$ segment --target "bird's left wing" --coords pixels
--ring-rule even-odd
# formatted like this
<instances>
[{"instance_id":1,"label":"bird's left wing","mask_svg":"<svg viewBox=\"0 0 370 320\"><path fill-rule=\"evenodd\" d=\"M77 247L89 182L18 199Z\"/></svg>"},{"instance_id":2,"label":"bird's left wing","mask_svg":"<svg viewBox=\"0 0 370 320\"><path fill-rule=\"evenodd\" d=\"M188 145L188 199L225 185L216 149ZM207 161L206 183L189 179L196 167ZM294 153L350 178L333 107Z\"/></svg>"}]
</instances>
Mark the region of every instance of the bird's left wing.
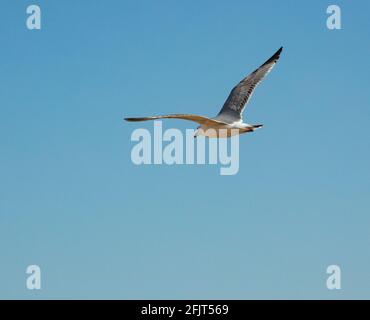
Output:
<instances>
[{"instance_id":1,"label":"bird's left wing","mask_svg":"<svg viewBox=\"0 0 370 320\"><path fill-rule=\"evenodd\" d=\"M218 122L218 123L222 123L222 122L215 120L202 116L190 114L170 114L172 115L168 115L152 116L148 117L128 118L124 118L124 120L132 122L144 121L160 119L167 118L179 119L192 121L198 123L202 125L203 124L207 125L208 124Z\"/></svg>"},{"instance_id":2,"label":"bird's left wing","mask_svg":"<svg viewBox=\"0 0 370 320\"><path fill-rule=\"evenodd\" d=\"M255 88L271 70L279 58L283 48L282 46L276 53L257 69L239 82L232 90L216 119L233 118L240 121L242 113L252 94Z\"/></svg>"}]
</instances>

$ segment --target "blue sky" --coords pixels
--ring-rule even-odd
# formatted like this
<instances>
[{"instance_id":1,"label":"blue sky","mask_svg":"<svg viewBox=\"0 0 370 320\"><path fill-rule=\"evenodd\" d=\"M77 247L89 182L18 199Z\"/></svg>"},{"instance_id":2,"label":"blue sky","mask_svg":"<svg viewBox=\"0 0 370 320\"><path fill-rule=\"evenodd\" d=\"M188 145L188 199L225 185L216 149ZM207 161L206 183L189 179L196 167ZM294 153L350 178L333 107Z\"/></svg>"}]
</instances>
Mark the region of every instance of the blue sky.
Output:
<instances>
[{"instance_id":1,"label":"blue sky","mask_svg":"<svg viewBox=\"0 0 370 320\"><path fill-rule=\"evenodd\" d=\"M281 1L278 6L275 1L39 1L7 0L2 3L0 25L1 52L0 73L0 298L36 299L41 298L162 299L198 298L219 299L291 298L304 299L370 298L370 167L370 147L369 34L369 1ZM245 121L252 123L264 123L263 129L240 138L240 170L236 176L220 176L216 165L136 166L131 162L131 132L139 126L123 122L122 117L185 112L212 116L216 114L234 85L263 62L283 44L284 50L278 64L256 91L246 110ZM333 291L326 288L326 267L332 264L340 265L342 272L342 290ZM26 267L32 264L40 265L42 272L42 290L26 290ZM326 7L334 3L342 8L342 29L331 31L326 28ZM26 29L26 6L38 4L42 11L42 31ZM164 128L194 128L192 124L174 120L164 122ZM141 126L152 130L152 122Z\"/></svg>"}]
</instances>

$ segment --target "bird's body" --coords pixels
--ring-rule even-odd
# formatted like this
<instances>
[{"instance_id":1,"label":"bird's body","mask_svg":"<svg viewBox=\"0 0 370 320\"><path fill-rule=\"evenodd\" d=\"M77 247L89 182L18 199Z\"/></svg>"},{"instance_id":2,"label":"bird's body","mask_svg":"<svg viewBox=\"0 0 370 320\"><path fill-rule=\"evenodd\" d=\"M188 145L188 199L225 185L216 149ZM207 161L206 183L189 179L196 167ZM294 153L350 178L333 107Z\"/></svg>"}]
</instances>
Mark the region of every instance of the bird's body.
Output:
<instances>
[{"instance_id":1,"label":"bird's body","mask_svg":"<svg viewBox=\"0 0 370 320\"><path fill-rule=\"evenodd\" d=\"M125 118L126 121L136 122L137 121L143 121L167 118L182 119L196 122L200 125L195 133L195 136L202 135L212 138L225 138L240 134L254 131L258 128L262 127L262 125L251 125L243 122L242 117L243 111L255 88L271 70L279 58L282 50L282 46L275 54L257 69L238 83L232 90L218 115L214 118L210 118L202 116L189 114L177 114L136 118Z\"/></svg>"},{"instance_id":2,"label":"bird's body","mask_svg":"<svg viewBox=\"0 0 370 320\"><path fill-rule=\"evenodd\" d=\"M224 138L231 137L243 133L252 132L263 125L252 125L244 123L241 120L239 121L227 124L217 122L206 125L202 125L198 127L195 133L195 136L203 135L209 138Z\"/></svg>"}]
</instances>

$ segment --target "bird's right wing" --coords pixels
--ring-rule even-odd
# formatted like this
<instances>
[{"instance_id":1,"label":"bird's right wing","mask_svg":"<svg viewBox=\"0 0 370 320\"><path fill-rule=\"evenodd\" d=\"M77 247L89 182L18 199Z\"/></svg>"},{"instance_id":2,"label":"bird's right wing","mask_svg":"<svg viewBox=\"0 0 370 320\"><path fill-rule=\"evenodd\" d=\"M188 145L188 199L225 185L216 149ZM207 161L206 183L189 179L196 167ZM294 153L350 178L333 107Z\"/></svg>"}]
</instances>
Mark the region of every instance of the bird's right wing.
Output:
<instances>
[{"instance_id":1,"label":"bird's right wing","mask_svg":"<svg viewBox=\"0 0 370 320\"><path fill-rule=\"evenodd\" d=\"M222 123L222 122L207 118L207 117L197 115L189 114L171 114L169 115L164 115L156 116L144 117L128 118L124 118L124 120L131 122L135 122L153 120L167 118L179 119L192 121L202 125L205 125L217 122L218 123Z\"/></svg>"},{"instance_id":2,"label":"bird's right wing","mask_svg":"<svg viewBox=\"0 0 370 320\"><path fill-rule=\"evenodd\" d=\"M242 113L252 94L255 88L271 70L279 58L281 52L283 48L281 47L278 51L273 54L268 60L253 72L243 79L234 87L230 93L219 114L215 119L233 118L240 121Z\"/></svg>"}]
</instances>

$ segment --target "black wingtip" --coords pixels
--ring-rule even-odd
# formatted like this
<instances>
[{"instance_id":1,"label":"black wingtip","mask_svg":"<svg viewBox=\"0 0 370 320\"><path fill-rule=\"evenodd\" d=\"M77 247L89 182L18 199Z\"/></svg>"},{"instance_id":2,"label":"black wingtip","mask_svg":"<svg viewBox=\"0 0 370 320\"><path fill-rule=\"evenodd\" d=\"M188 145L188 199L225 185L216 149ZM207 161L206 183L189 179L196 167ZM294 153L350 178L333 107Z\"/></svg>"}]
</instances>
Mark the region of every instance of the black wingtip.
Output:
<instances>
[{"instance_id":1,"label":"black wingtip","mask_svg":"<svg viewBox=\"0 0 370 320\"><path fill-rule=\"evenodd\" d=\"M281 52L282 52L283 48L283 46L281 46L274 55L274 56L279 57Z\"/></svg>"},{"instance_id":2,"label":"black wingtip","mask_svg":"<svg viewBox=\"0 0 370 320\"><path fill-rule=\"evenodd\" d=\"M283 47L280 47L273 55L270 59L267 60L265 64L270 63L274 61L275 62L279 59L280 55L281 51L282 53Z\"/></svg>"}]
</instances>

